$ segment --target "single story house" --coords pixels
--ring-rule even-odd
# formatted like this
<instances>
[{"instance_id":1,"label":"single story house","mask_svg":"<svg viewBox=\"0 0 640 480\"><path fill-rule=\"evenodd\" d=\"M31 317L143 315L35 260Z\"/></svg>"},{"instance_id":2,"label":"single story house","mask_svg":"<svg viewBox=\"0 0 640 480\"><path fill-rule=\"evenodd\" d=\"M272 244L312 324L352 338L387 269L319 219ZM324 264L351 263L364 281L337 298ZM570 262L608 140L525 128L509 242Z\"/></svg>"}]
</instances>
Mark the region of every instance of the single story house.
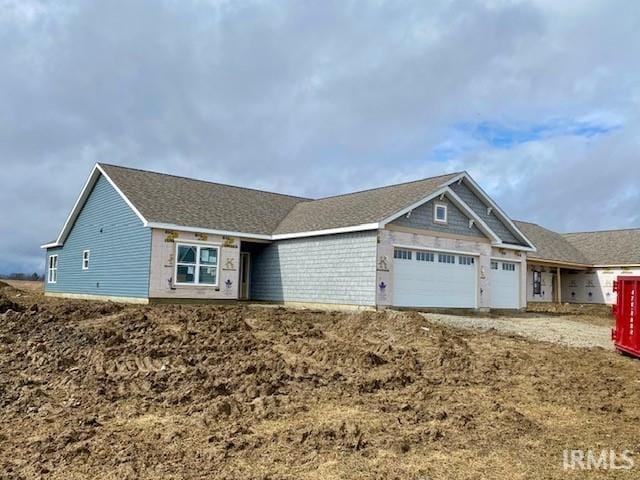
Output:
<instances>
[{"instance_id":1,"label":"single story house","mask_svg":"<svg viewBox=\"0 0 640 480\"><path fill-rule=\"evenodd\" d=\"M590 234L560 235L533 224L512 221L466 171L321 199L309 199L99 163L93 169L56 240L46 244L46 295L145 303L169 301L233 301L244 300L313 305L324 304L361 307L421 307L425 308L512 309L524 308L528 301L609 301L611 296L591 285L622 269L640 267L639 230L618 232L605 244ZM612 249L607 257L598 248Z\"/></svg>"}]
</instances>

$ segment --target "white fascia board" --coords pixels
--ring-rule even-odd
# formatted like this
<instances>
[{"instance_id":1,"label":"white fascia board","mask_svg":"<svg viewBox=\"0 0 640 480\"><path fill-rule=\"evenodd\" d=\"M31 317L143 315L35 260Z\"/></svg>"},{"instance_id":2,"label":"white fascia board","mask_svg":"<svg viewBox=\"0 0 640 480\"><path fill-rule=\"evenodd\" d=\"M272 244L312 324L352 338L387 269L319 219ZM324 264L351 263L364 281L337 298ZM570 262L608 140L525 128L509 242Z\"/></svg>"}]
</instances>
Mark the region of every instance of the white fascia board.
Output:
<instances>
[{"instance_id":1,"label":"white fascia board","mask_svg":"<svg viewBox=\"0 0 640 480\"><path fill-rule=\"evenodd\" d=\"M96 167L99 171L108 181L111 185L137 216L139 217L145 227L146 227L148 223L144 216L143 216L135 206L120 189L116 184L106 173L102 167L98 164L96 164Z\"/></svg>"},{"instance_id":2,"label":"white fascia board","mask_svg":"<svg viewBox=\"0 0 640 480\"><path fill-rule=\"evenodd\" d=\"M213 229L193 227L157 222L147 222L146 226L150 228L181 231L195 233L203 233L207 234L225 236L265 240L272 240L272 235L257 234Z\"/></svg>"},{"instance_id":3,"label":"white fascia board","mask_svg":"<svg viewBox=\"0 0 640 480\"><path fill-rule=\"evenodd\" d=\"M488 202L493 209L500 215L501 219L507 223L517 235L521 237L528 244L532 250L529 251L536 251L534 244L523 234L506 214L491 198L469 174L465 171L454 177L446 183L449 185L463 179L467 180L472 187L472 190L478 195Z\"/></svg>"},{"instance_id":4,"label":"white fascia board","mask_svg":"<svg viewBox=\"0 0 640 480\"><path fill-rule=\"evenodd\" d=\"M61 246L63 245L56 242L52 242L54 243L44 244L40 246L41 249L45 249L57 247Z\"/></svg>"},{"instance_id":5,"label":"white fascia board","mask_svg":"<svg viewBox=\"0 0 640 480\"><path fill-rule=\"evenodd\" d=\"M490 258L491 261L497 261L512 262L516 263L515 262L521 263L526 261L526 260L519 258L518 259L514 258L508 258L492 256Z\"/></svg>"},{"instance_id":6,"label":"white fascia board","mask_svg":"<svg viewBox=\"0 0 640 480\"><path fill-rule=\"evenodd\" d=\"M528 252L534 252L538 251L534 248L523 246L510 244L508 243L500 242L498 243L494 243L492 246L503 249L510 250L514 250Z\"/></svg>"},{"instance_id":7,"label":"white fascia board","mask_svg":"<svg viewBox=\"0 0 640 480\"><path fill-rule=\"evenodd\" d=\"M368 224L363 224L352 226L321 230L293 233L272 235L271 240L279 240L308 237L329 235L354 232L362 231L375 230L381 228L381 223L370 223Z\"/></svg>"},{"instance_id":8,"label":"white fascia board","mask_svg":"<svg viewBox=\"0 0 640 480\"><path fill-rule=\"evenodd\" d=\"M63 245L70 230L83 207L92 189L100 175L103 175L105 178L132 210L140 219L146 228L147 222L138 210L120 189L106 173L99 164L95 164L89 176L84 185L82 190L66 220L55 243L44 245L40 248L49 248Z\"/></svg>"}]
</instances>

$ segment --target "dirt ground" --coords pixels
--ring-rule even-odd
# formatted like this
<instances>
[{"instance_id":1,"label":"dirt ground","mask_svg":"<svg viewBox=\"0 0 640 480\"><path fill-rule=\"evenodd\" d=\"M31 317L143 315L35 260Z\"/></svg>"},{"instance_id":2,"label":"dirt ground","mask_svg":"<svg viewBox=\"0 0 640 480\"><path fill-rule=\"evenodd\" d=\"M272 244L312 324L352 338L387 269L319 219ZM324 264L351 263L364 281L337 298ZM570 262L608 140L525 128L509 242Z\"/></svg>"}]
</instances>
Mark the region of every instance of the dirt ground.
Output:
<instances>
[{"instance_id":1,"label":"dirt ground","mask_svg":"<svg viewBox=\"0 0 640 480\"><path fill-rule=\"evenodd\" d=\"M50 299L4 286L0 296L0 478L105 479L469 479L638 478L640 463L638 428L640 417L640 362L601 348L574 348L486 331L458 329L431 322L418 313L382 312L339 313L239 306L133 306ZM564 471L564 449L633 450L638 467L630 471Z\"/></svg>"}]
</instances>

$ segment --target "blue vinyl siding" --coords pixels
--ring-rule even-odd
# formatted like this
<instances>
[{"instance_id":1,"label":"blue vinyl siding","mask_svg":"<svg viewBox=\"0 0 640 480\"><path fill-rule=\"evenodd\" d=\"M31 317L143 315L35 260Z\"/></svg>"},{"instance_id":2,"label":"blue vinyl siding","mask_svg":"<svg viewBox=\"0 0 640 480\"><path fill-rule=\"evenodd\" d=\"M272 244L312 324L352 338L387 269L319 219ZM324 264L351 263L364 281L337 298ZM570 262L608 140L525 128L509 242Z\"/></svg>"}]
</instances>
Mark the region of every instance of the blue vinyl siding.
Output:
<instances>
[{"instance_id":1,"label":"blue vinyl siding","mask_svg":"<svg viewBox=\"0 0 640 480\"><path fill-rule=\"evenodd\" d=\"M277 241L252 254L250 293L252 299L271 301L291 301L375 306L376 279L377 231L372 231Z\"/></svg>"},{"instance_id":2,"label":"blue vinyl siding","mask_svg":"<svg viewBox=\"0 0 640 480\"><path fill-rule=\"evenodd\" d=\"M45 291L49 292L144 298L148 297L151 248L151 229L143 227L143 223L104 177L100 176L80 213L63 246L47 249L46 276L48 272L48 257L54 254L58 254L58 266L57 283L50 285L45 277ZM84 250L90 250L90 262L88 270L82 270L82 256Z\"/></svg>"}]
</instances>

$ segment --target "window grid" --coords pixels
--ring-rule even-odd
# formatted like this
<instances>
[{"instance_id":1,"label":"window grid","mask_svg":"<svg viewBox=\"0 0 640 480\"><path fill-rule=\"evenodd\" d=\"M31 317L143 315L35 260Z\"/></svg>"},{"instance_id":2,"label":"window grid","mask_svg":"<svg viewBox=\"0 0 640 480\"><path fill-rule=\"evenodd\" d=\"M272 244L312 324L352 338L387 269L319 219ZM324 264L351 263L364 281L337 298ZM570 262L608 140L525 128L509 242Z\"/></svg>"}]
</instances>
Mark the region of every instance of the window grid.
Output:
<instances>
[{"instance_id":1,"label":"window grid","mask_svg":"<svg viewBox=\"0 0 640 480\"><path fill-rule=\"evenodd\" d=\"M459 264L462 265L474 265L475 261L474 257L470 256L459 256Z\"/></svg>"},{"instance_id":2,"label":"window grid","mask_svg":"<svg viewBox=\"0 0 640 480\"><path fill-rule=\"evenodd\" d=\"M455 264L455 257L454 255L444 254L440 254L439 253L438 258L439 263L454 264Z\"/></svg>"},{"instance_id":3,"label":"window grid","mask_svg":"<svg viewBox=\"0 0 640 480\"><path fill-rule=\"evenodd\" d=\"M175 285L199 285L217 287L218 283L219 247L215 246L207 245L176 244L176 252Z\"/></svg>"},{"instance_id":4,"label":"window grid","mask_svg":"<svg viewBox=\"0 0 640 480\"><path fill-rule=\"evenodd\" d=\"M82 269L84 270L88 270L89 268L90 254L90 250L85 250L84 252L83 250L82 263Z\"/></svg>"},{"instance_id":5,"label":"window grid","mask_svg":"<svg viewBox=\"0 0 640 480\"><path fill-rule=\"evenodd\" d=\"M433 253L431 252L416 252L416 261L434 262L435 257Z\"/></svg>"},{"instance_id":6,"label":"window grid","mask_svg":"<svg viewBox=\"0 0 640 480\"><path fill-rule=\"evenodd\" d=\"M491 269L494 270L498 270L498 262L496 261L491 261Z\"/></svg>"},{"instance_id":7,"label":"window grid","mask_svg":"<svg viewBox=\"0 0 640 480\"><path fill-rule=\"evenodd\" d=\"M512 263L503 262L502 265L502 270L505 271L514 271L516 270L515 265L516 264Z\"/></svg>"},{"instance_id":8,"label":"window grid","mask_svg":"<svg viewBox=\"0 0 640 480\"><path fill-rule=\"evenodd\" d=\"M407 260L411 260L412 258L412 251L409 250L396 248L395 250L394 248L394 258L399 259Z\"/></svg>"}]
</instances>

